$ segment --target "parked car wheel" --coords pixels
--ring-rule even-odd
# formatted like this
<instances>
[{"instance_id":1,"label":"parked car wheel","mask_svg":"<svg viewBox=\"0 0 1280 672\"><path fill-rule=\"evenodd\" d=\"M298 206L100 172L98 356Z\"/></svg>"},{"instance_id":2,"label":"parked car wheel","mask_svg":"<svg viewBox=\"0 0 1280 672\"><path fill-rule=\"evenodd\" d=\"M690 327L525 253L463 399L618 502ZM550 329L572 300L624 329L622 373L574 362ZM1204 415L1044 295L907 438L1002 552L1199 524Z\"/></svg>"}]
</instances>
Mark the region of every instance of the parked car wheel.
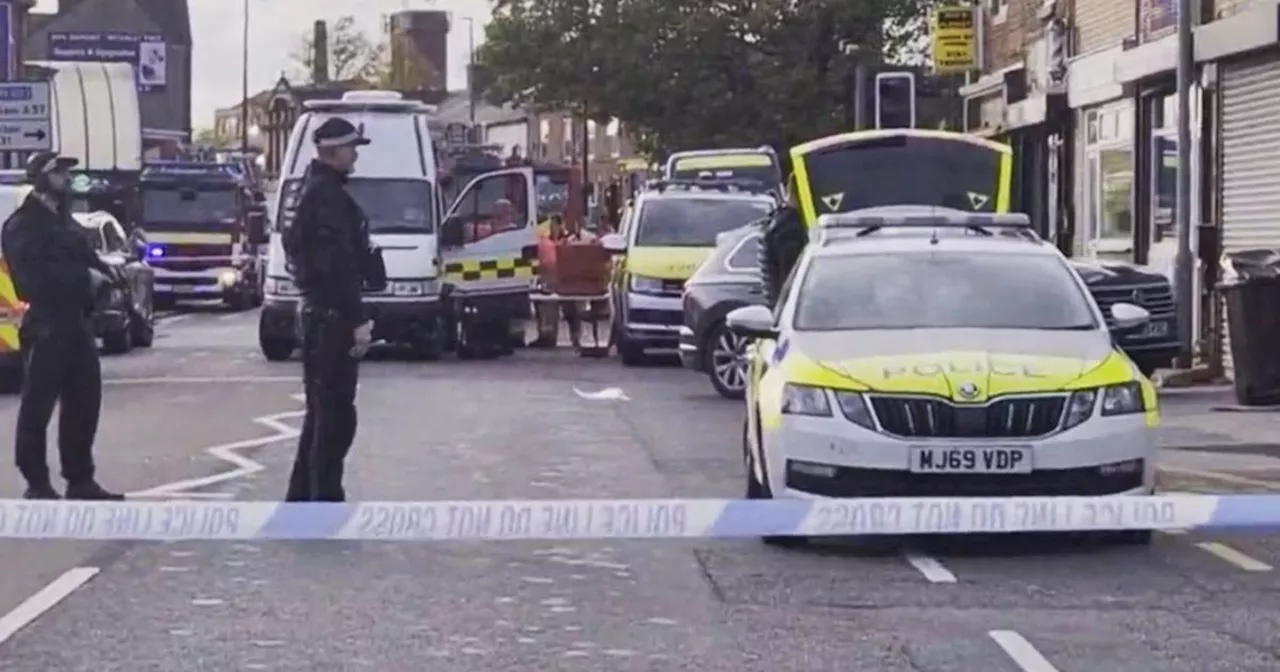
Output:
<instances>
[{"instance_id":1,"label":"parked car wheel","mask_svg":"<svg viewBox=\"0 0 1280 672\"><path fill-rule=\"evenodd\" d=\"M721 322L710 329L703 345L707 363L707 373L714 388L722 396L729 399L743 399L745 390L746 372L745 352L749 343L748 339L733 333Z\"/></svg>"}]
</instances>

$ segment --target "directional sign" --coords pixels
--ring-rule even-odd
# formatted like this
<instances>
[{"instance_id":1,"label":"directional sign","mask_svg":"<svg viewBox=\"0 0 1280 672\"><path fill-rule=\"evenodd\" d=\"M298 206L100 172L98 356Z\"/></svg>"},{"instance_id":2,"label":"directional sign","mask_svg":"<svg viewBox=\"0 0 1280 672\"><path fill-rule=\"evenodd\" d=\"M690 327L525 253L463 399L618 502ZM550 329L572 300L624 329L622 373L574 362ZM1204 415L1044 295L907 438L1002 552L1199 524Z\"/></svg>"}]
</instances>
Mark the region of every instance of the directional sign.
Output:
<instances>
[{"instance_id":1,"label":"directional sign","mask_svg":"<svg viewBox=\"0 0 1280 672\"><path fill-rule=\"evenodd\" d=\"M52 149L50 94L49 84L45 82L10 82L0 84L0 151L40 151Z\"/></svg>"}]
</instances>

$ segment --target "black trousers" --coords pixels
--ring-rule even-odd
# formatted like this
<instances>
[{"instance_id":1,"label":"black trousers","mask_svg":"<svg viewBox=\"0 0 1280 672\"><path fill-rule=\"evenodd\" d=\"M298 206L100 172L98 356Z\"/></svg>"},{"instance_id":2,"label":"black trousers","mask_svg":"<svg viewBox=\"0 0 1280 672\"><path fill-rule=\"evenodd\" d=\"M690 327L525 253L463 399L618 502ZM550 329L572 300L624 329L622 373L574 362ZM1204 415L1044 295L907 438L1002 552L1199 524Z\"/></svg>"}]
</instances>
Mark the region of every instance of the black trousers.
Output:
<instances>
[{"instance_id":1,"label":"black trousers","mask_svg":"<svg viewBox=\"0 0 1280 672\"><path fill-rule=\"evenodd\" d=\"M56 404L59 408L59 451L63 478L71 485L93 482L95 472L92 450L99 422L102 392L101 371L96 339L88 324L70 324L22 330L21 347L24 363L24 379L15 435L16 464L28 484L34 487L50 485L50 474L47 459L47 430Z\"/></svg>"},{"instance_id":2,"label":"black trousers","mask_svg":"<svg viewBox=\"0 0 1280 672\"><path fill-rule=\"evenodd\" d=\"M344 462L353 443L357 425L355 397L358 380L358 359L350 354L354 344L353 329L318 311L305 310L300 313L302 340L306 411L285 501L307 501L340 502L345 500L343 485Z\"/></svg>"}]
</instances>

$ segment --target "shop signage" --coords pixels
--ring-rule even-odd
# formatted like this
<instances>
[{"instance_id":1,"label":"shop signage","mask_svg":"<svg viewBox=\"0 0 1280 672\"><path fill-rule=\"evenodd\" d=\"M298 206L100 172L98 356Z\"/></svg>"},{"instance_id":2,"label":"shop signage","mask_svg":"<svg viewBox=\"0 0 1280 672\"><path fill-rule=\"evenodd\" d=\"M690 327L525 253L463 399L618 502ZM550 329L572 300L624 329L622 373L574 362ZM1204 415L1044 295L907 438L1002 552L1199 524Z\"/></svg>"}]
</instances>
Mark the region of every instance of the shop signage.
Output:
<instances>
[{"instance_id":1,"label":"shop signage","mask_svg":"<svg viewBox=\"0 0 1280 672\"><path fill-rule=\"evenodd\" d=\"M51 32L48 36L48 59L54 61L123 62L133 66L139 92L163 91L167 85L167 48L162 36L155 34L140 34L113 32Z\"/></svg>"},{"instance_id":2,"label":"shop signage","mask_svg":"<svg viewBox=\"0 0 1280 672\"><path fill-rule=\"evenodd\" d=\"M971 6L946 6L935 8L931 17L930 35L931 39L931 54L934 71L940 73L958 73L981 69L981 46L978 39L980 22L979 7Z\"/></svg>"}]
</instances>

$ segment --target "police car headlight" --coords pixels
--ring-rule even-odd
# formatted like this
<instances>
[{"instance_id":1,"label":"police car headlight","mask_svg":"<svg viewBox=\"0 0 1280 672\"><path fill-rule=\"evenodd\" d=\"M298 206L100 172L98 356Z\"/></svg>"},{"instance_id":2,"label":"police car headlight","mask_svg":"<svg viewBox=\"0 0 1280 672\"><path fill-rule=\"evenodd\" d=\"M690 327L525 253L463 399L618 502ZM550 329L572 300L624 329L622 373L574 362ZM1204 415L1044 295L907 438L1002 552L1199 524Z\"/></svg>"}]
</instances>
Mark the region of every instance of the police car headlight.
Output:
<instances>
[{"instance_id":1,"label":"police car headlight","mask_svg":"<svg viewBox=\"0 0 1280 672\"><path fill-rule=\"evenodd\" d=\"M408 297L416 297L427 296L434 292L435 285L434 281L400 281L390 283L388 289L391 294L395 296Z\"/></svg>"},{"instance_id":2,"label":"police car headlight","mask_svg":"<svg viewBox=\"0 0 1280 672\"><path fill-rule=\"evenodd\" d=\"M1068 402L1063 425L1063 429L1068 429L1080 424L1092 416L1096 405L1098 394L1096 389L1074 391Z\"/></svg>"},{"instance_id":3,"label":"police car headlight","mask_svg":"<svg viewBox=\"0 0 1280 672\"><path fill-rule=\"evenodd\" d=\"M874 420L869 406L864 395L858 393L842 391L835 391L837 403L846 419L858 425L868 429L874 429Z\"/></svg>"},{"instance_id":4,"label":"police car headlight","mask_svg":"<svg viewBox=\"0 0 1280 672\"><path fill-rule=\"evenodd\" d=\"M1145 402L1140 382L1135 381L1106 387L1102 389L1101 416L1112 416L1141 413L1146 411Z\"/></svg>"},{"instance_id":5,"label":"police car headlight","mask_svg":"<svg viewBox=\"0 0 1280 672\"><path fill-rule=\"evenodd\" d=\"M663 282L657 278L635 275L631 275L629 286L632 292L648 294L659 293L663 290Z\"/></svg>"},{"instance_id":6,"label":"police car headlight","mask_svg":"<svg viewBox=\"0 0 1280 672\"><path fill-rule=\"evenodd\" d=\"M803 385L786 384L783 390L781 412L785 414L824 417L828 417L832 415L827 391L822 388Z\"/></svg>"},{"instance_id":7,"label":"police car headlight","mask_svg":"<svg viewBox=\"0 0 1280 672\"><path fill-rule=\"evenodd\" d=\"M290 279L280 278L267 278L265 282L265 293L277 295L297 295L298 291L295 284Z\"/></svg>"}]
</instances>

